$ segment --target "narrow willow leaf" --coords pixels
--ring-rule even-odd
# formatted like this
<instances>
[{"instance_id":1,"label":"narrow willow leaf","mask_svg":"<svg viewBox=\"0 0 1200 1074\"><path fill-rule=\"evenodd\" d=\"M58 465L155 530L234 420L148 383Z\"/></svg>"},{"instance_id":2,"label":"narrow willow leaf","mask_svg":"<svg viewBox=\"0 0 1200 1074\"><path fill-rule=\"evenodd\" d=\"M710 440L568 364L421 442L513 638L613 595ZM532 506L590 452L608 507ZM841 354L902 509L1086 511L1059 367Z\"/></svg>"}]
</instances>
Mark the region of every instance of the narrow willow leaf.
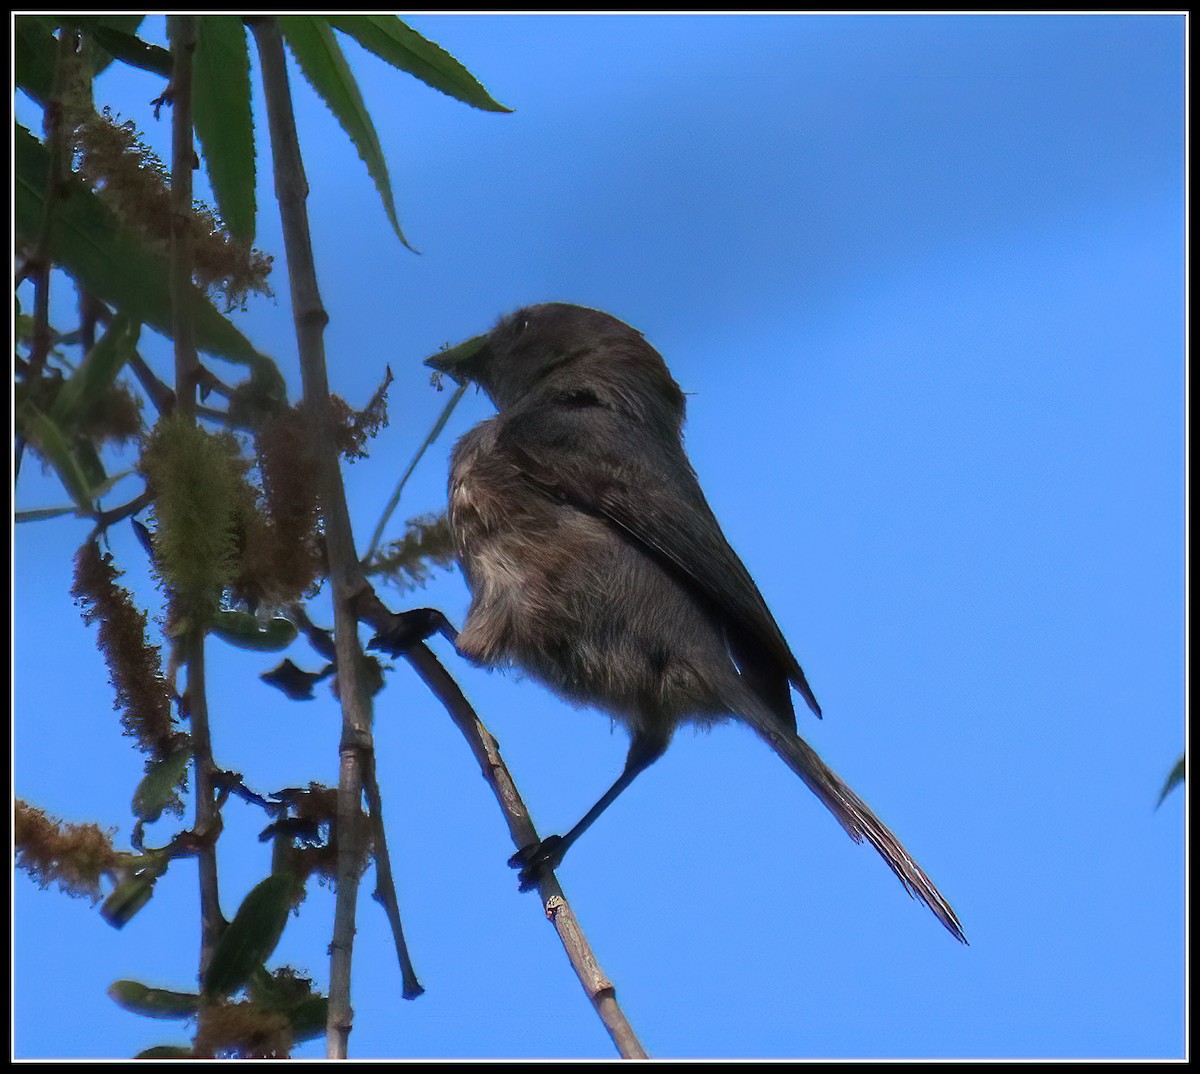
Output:
<instances>
[{"instance_id":1,"label":"narrow willow leaf","mask_svg":"<svg viewBox=\"0 0 1200 1074\"><path fill-rule=\"evenodd\" d=\"M50 417L65 429L72 429L109 388L132 355L140 330L140 325L123 312L114 316L107 329L59 391L50 410Z\"/></svg>"},{"instance_id":2,"label":"narrow willow leaf","mask_svg":"<svg viewBox=\"0 0 1200 1074\"><path fill-rule=\"evenodd\" d=\"M75 24L85 29L89 23L131 35L135 34L144 20L146 15L130 14L80 15L64 15L58 17L61 22Z\"/></svg>"},{"instance_id":3,"label":"narrow willow leaf","mask_svg":"<svg viewBox=\"0 0 1200 1074\"><path fill-rule=\"evenodd\" d=\"M20 418L20 430L36 446L38 451L54 468L64 486L81 512L91 515L94 507L94 494L89 476L75 449L59 426L47 415L31 407Z\"/></svg>"},{"instance_id":4,"label":"narrow willow leaf","mask_svg":"<svg viewBox=\"0 0 1200 1074\"><path fill-rule=\"evenodd\" d=\"M192 757L192 748L190 743L154 763L138 785L131 802L133 814L145 822L151 823L159 818L164 809L176 798L176 791Z\"/></svg>"},{"instance_id":5,"label":"narrow willow leaf","mask_svg":"<svg viewBox=\"0 0 1200 1074\"><path fill-rule=\"evenodd\" d=\"M138 38L136 32L145 15L103 15L99 16L71 15L57 16L62 24L75 26L86 34L85 55L93 74L98 74L116 59L135 67L170 78L172 61L168 50Z\"/></svg>"},{"instance_id":6,"label":"narrow willow leaf","mask_svg":"<svg viewBox=\"0 0 1200 1074\"><path fill-rule=\"evenodd\" d=\"M346 34L387 63L414 76L435 89L481 110L497 112L513 111L494 100L478 80L454 57L436 44L426 39L393 14L331 16L327 19L331 26Z\"/></svg>"},{"instance_id":7,"label":"narrow willow leaf","mask_svg":"<svg viewBox=\"0 0 1200 1074\"><path fill-rule=\"evenodd\" d=\"M1169 774L1161 791L1156 808L1161 805L1164 800L1173 789L1184 781L1186 772L1186 756L1181 756Z\"/></svg>"},{"instance_id":8,"label":"narrow willow leaf","mask_svg":"<svg viewBox=\"0 0 1200 1074\"><path fill-rule=\"evenodd\" d=\"M28 522L45 520L72 514L78 517L92 517L93 513L90 508L83 512L77 505L19 511L14 513L14 521L19 522ZM89 490L93 497L99 498L105 495L120 481L132 474L133 470L126 470L106 478L102 483Z\"/></svg>"},{"instance_id":9,"label":"narrow willow leaf","mask_svg":"<svg viewBox=\"0 0 1200 1074\"><path fill-rule=\"evenodd\" d=\"M204 992L210 996L231 994L243 985L254 971L268 958L280 939L290 910L295 880L289 873L275 873L258 884L247 895L215 948L205 979Z\"/></svg>"},{"instance_id":10,"label":"narrow willow leaf","mask_svg":"<svg viewBox=\"0 0 1200 1074\"><path fill-rule=\"evenodd\" d=\"M14 520L18 523L44 520L71 514L78 514L78 508L74 506L27 510L14 512Z\"/></svg>"},{"instance_id":11,"label":"narrow willow leaf","mask_svg":"<svg viewBox=\"0 0 1200 1074\"><path fill-rule=\"evenodd\" d=\"M94 484L91 490L92 495L97 499L107 494L118 482L134 473L134 470L125 470L116 474L106 477L99 484Z\"/></svg>"},{"instance_id":12,"label":"narrow willow leaf","mask_svg":"<svg viewBox=\"0 0 1200 1074\"><path fill-rule=\"evenodd\" d=\"M172 324L167 257L151 249L129 232L95 194L79 183L71 183L71 194L60 204L51 249L52 262L70 274L83 289L170 337ZM48 157L45 147L26 129L18 125L15 134L15 221L18 240L31 245L36 239L44 212ZM192 288L197 347L208 353L251 366L255 371L283 384L273 362L259 353L235 326L217 310L197 288Z\"/></svg>"},{"instance_id":13,"label":"narrow willow leaf","mask_svg":"<svg viewBox=\"0 0 1200 1074\"><path fill-rule=\"evenodd\" d=\"M412 250L401 229L396 211L386 164L376 130L348 64L326 19L312 16L279 16L278 21L287 42L307 79L324 101L355 146L378 190L388 217L400 241Z\"/></svg>"},{"instance_id":14,"label":"narrow willow leaf","mask_svg":"<svg viewBox=\"0 0 1200 1074\"><path fill-rule=\"evenodd\" d=\"M196 1015L201 998L198 994L173 991L150 987L132 980L118 980L109 987L108 994L123 1009L142 1016L161 1019L184 1019Z\"/></svg>"},{"instance_id":15,"label":"narrow willow leaf","mask_svg":"<svg viewBox=\"0 0 1200 1074\"><path fill-rule=\"evenodd\" d=\"M416 452L408 467L399 480L391 496L373 533L371 541L363 562L369 564L374 558L383 536L384 531L400 500L403 489L426 451L440 434L451 414L466 391L467 382L463 382L452 394L438 419ZM455 349L468 348L476 340L471 340ZM487 337L476 337L476 339L484 339Z\"/></svg>"},{"instance_id":16,"label":"narrow willow leaf","mask_svg":"<svg viewBox=\"0 0 1200 1074\"><path fill-rule=\"evenodd\" d=\"M15 18L14 49L15 72L17 86L42 105L50 93L56 54L56 42L52 31L41 18L18 14Z\"/></svg>"},{"instance_id":17,"label":"narrow willow leaf","mask_svg":"<svg viewBox=\"0 0 1200 1074\"><path fill-rule=\"evenodd\" d=\"M228 643L247 650L267 652L276 652L287 648L298 635L298 629L290 620L282 617L275 617L264 623L251 613L235 611L218 611L209 624L210 631Z\"/></svg>"},{"instance_id":18,"label":"narrow willow leaf","mask_svg":"<svg viewBox=\"0 0 1200 1074\"><path fill-rule=\"evenodd\" d=\"M107 476L95 444L81 437L72 437L71 450L87 483L89 500L94 501L99 497L101 489L111 487L110 480Z\"/></svg>"},{"instance_id":19,"label":"narrow willow leaf","mask_svg":"<svg viewBox=\"0 0 1200 1074\"><path fill-rule=\"evenodd\" d=\"M291 1024L293 1040L297 1043L316 1038L325 1034L328 1011L328 998L323 996L315 995L305 998L285 1012Z\"/></svg>"},{"instance_id":20,"label":"narrow willow leaf","mask_svg":"<svg viewBox=\"0 0 1200 1074\"><path fill-rule=\"evenodd\" d=\"M240 18L225 15L196 17L197 39L193 65L193 111L196 130L221 218L233 236L249 244L255 236L255 156L249 72L249 58L245 27Z\"/></svg>"}]
</instances>

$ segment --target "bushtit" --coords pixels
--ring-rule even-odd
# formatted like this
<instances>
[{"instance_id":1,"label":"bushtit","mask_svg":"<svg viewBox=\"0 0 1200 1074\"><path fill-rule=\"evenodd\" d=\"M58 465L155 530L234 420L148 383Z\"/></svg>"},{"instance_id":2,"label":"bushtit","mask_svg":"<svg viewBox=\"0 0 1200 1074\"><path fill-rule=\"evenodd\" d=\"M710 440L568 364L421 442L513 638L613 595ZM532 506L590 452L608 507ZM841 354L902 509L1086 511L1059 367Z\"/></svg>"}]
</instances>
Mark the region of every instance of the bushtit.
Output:
<instances>
[{"instance_id":1,"label":"bushtit","mask_svg":"<svg viewBox=\"0 0 1200 1074\"><path fill-rule=\"evenodd\" d=\"M637 775L662 755L680 723L708 726L732 716L748 724L816 794L854 840L871 842L910 893L922 899L956 938L965 939L955 912L893 834L797 733L791 688L820 716L818 701L750 574L724 538L682 446L685 399L661 356L638 331L606 313L559 302L527 307L501 319L491 332L427 360L431 368L483 388L499 413L470 430L454 448L449 487L449 524L473 601L456 646L465 657L484 667L520 667L569 701L595 706L624 724L632 737L624 771L571 831L523 849L511 860L526 891L542 870L555 868L569 847Z\"/></svg>"}]
</instances>

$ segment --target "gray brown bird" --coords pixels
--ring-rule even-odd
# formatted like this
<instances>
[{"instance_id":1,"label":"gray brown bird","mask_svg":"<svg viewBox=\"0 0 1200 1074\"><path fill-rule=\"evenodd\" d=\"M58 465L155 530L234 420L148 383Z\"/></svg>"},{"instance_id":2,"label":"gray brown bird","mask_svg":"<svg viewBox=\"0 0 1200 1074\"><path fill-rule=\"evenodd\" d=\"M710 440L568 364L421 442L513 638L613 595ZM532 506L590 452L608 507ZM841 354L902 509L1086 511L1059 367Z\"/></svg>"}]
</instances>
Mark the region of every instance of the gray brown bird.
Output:
<instances>
[{"instance_id":1,"label":"gray brown bird","mask_svg":"<svg viewBox=\"0 0 1200 1074\"><path fill-rule=\"evenodd\" d=\"M601 311L558 302L524 308L501 319L491 332L429 359L426 364L460 382L480 385L499 412L470 430L454 448L449 485L449 525L473 601L456 645L463 656L484 667L516 666L569 701L597 707L625 725L631 739L624 771L570 832L523 849L511 860L526 891L543 870L556 868L566 851L635 777L663 754L679 724L709 725L732 716L748 724L816 794L854 840L872 844L911 894L923 900L954 936L966 942L955 912L895 836L797 733L790 690L795 689L818 717L822 713L807 679L747 569L726 541L682 446L685 398L659 353L632 327Z\"/></svg>"}]
</instances>

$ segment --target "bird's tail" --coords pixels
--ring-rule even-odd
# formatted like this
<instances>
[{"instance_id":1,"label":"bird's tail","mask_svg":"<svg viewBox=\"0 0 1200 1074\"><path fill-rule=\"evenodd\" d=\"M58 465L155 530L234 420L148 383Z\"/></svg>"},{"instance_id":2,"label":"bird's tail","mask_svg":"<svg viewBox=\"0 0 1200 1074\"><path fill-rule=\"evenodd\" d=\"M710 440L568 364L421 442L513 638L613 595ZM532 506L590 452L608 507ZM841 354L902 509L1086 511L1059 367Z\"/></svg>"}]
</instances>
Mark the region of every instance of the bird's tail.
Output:
<instances>
[{"instance_id":1,"label":"bird's tail","mask_svg":"<svg viewBox=\"0 0 1200 1074\"><path fill-rule=\"evenodd\" d=\"M924 902L950 932L963 943L967 942L960 923L954 911L929 878L896 837L858 796L824 763L815 750L793 731L785 726L757 699L747 702L744 697L736 710L806 784L832 813L855 842L866 840L876 849L910 894Z\"/></svg>"}]
</instances>

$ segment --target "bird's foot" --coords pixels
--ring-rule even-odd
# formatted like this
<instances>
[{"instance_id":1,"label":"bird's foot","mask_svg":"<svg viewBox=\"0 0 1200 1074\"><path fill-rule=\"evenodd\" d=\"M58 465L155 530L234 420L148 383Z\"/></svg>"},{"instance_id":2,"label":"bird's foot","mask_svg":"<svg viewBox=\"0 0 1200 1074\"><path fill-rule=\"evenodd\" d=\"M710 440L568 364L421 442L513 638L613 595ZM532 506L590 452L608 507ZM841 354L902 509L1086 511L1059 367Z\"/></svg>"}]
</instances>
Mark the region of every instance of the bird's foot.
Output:
<instances>
[{"instance_id":1,"label":"bird's foot","mask_svg":"<svg viewBox=\"0 0 1200 1074\"><path fill-rule=\"evenodd\" d=\"M510 868L519 869L519 890L524 893L534 888L543 874L552 871L557 868L566 852L566 845L562 837L557 835L548 837L540 842L526 846L513 855L508 861Z\"/></svg>"},{"instance_id":2,"label":"bird's foot","mask_svg":"<svg viewBox=\"0 0 1200 1074\"><path fill-rule=\"evenodd\" d=\"M402 656L412 648L440 631L444 632L450 626L442 612L430 608L420 608L394 614L391 625L376 634L367 647L383 651L394 657Z\"/></svg>"}]
</instances>

